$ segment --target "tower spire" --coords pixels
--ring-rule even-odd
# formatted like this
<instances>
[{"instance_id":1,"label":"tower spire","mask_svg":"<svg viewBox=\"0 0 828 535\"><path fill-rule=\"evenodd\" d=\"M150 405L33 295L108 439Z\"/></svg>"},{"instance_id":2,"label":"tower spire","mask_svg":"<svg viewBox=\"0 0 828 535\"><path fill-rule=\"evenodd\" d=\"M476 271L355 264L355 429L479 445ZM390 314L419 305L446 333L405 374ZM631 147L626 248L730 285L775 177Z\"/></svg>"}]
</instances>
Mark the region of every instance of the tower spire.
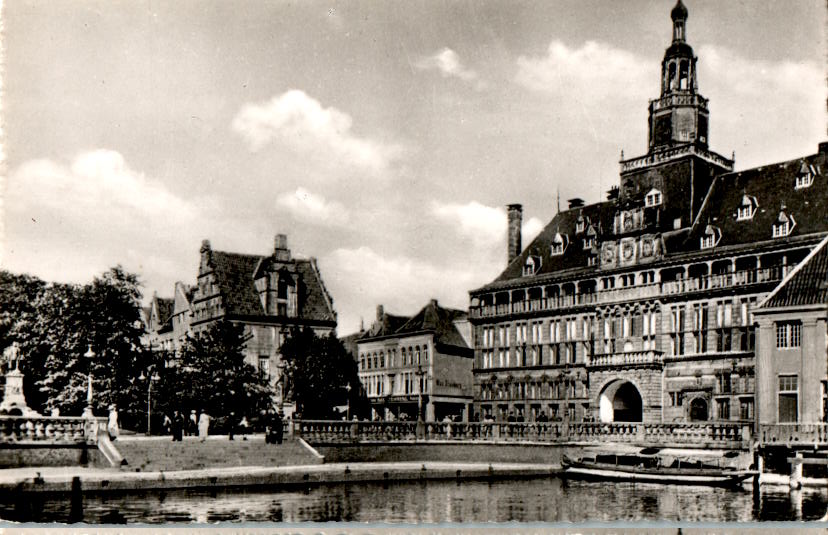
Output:
<instances>
[{"instance_id":1,"label":"tower spire","mask_svg":"<svg viewBox=\"0 0 828 535\"><path fill-rule=\"evenodd\" d=\"M688 15L688 9L683 5L682 0L678 0L671 12L671 17L673 21L673 42L684 42L686 38L685 34L686 22Z\"/></svg>"}]
</instances>

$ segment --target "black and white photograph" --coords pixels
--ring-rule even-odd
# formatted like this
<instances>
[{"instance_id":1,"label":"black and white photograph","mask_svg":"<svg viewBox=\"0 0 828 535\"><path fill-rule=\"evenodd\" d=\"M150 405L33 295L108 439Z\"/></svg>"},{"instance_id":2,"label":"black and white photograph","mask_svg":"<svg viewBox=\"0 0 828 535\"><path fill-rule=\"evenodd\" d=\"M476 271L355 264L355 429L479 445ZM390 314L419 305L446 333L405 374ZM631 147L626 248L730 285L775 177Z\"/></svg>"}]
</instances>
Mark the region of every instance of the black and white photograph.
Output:
<instances>
[{"instance_id":1,"label":"black and white photograph","mask_svg":"<svg viewBox=\"0 0 828 535\"><path fill-rule=\"evenodd\" d=\"M825 0L177 0L2 0L0 15L0 531L162 529L275 533L705 533L779 529L822 532L828 524L828 11Z\"/></svg>"}]
</instances>

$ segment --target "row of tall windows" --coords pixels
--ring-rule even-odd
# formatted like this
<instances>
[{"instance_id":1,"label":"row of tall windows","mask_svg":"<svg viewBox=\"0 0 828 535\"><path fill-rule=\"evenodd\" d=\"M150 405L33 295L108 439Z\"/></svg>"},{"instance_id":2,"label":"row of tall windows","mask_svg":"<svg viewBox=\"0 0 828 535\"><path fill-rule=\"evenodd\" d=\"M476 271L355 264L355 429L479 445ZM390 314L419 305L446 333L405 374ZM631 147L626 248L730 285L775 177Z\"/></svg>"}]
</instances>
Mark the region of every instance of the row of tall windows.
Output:
<instances>
[{"instance_id":1,"label":"row of tall windows","mask_svg":"<svg viewBox=\"0 0 828 535\"><path fill-rule=\"evenodd\" d=\"M397 348L388 348L387 353L384 351L360 354L359 370L364 371L374 369L380 369L391 368L399 366L411 366L424 364L428 363L429 355L429 350L427 346L400 347L398 359Z\"/></svg>"},{"instance_id":2,"label":"row of tall windows","mask_svg":"<svg viewBox=\"0 0 828 535\"><path fill-rule=\"evenodd\" d=\"M692 353L743 351L753 351L755 344L755 331L751 309L753 299L743 299L738 301L724 300L713 303L702 302L693 304L689 308L683 304L671 306L669 315L670 354L677 356L684 355L687 351L687 342L692 342ZM715 306L715 347L709 344L711 327L710 316L711 305ZM735 310L739 310L738 319L734 318Z\"/></svg>"},{"instance_id":3,"label":"row of tall windows","mask_svg":"<svg viewBox=\"0 0 828 535\"><path fill-rule=\"evenodd\" d=\"M589 396L586 384L579 381L545 383L547 382L516 381L511 383L501 383L482 385L481 390L481 401L523 399L568 399L585 398Z\"/></svg>"}]
</instances>

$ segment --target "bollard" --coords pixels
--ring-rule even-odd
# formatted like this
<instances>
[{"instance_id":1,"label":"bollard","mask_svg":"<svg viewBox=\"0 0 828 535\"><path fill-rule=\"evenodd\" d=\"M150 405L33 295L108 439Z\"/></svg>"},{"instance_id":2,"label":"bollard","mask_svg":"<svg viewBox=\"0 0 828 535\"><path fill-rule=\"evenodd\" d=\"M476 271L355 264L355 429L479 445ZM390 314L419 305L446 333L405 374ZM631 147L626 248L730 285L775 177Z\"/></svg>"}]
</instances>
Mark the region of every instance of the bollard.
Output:
<instances>
[{"instance_id":1,"label":"bollard","mask_svg":"<svg viewBox=\"0 0 828 535\"><path fill-rule=\"evenodd\" d=\"M70 501L71 499L70 510L69 523L77 523L83 521L83 500L81 482L80 477L74 476L72 480Z\"/></svg>"}]
</instances>

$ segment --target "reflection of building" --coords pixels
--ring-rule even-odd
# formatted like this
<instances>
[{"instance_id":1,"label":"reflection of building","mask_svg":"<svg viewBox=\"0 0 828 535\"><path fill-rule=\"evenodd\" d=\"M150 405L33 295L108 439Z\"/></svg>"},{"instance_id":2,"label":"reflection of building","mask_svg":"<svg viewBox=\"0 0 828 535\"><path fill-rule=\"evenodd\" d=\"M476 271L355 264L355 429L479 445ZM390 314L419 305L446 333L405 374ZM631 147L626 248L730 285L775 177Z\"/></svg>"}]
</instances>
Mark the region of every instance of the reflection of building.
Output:
<instances>
[{"instance_id":1,"label":"reflection of building","mask_svg":"<svg viewBox=\"0 0 828 535\"><path fill-rule=\"evenodd\" d=\"M292 327L309 327L321 335L326 335L336 328L336 317L331 298L324 286L315 259L298 259L291 256L286 236L276 235L274 252L267 256L241 254L213 250L207 239L202 244L198 278L196 286L192 288L176 283L174 300L165 300L165 313L157 316L164 324L149 337L177 348L187 334L200 334L219 320L227 320L244 326L248 339L246 346L246 360L278 384L280 360L279 348Z\"/></svg>"},{"instance_id":2,"label":"reflection of building","mask_svg":"<svg viewBox=\"0 0 828 535\"><path fill-rule=\"evenodd\" d=\"M468 417L468 409L472 400L472 351L469 344L470 332L466 312L441 307L434 299L412 318L387 314L381 305L377 307L377 318L370 330L357 340L359 375L375 413L383 417L416 419L419 404L427 420L442 419L448 414L459 418Z\"/></svg>"},{"instance_id":3,"label":"reflection of building","mask_svg":"<svg viewBox=\"0 0 828 535\"><path fill-rule=\"evenodd\" d=\"M755 313L758 324L757 349L758 419L761 424L801 422L811 423L828 421L828 323L828 237L761 303Z\"/></svg>"},{"instance_id":4,"label":"reflection of building","mask_svg":"<svg viewBox=\"0 0 828 535\"><path fill-rule=\"evenodd\" d=\"M818 154L734 173L732 161L708 149L708 101L698 93L695 54L685 40L687 11L679 0L672 12L673 39L663 58L659 97L649 103L649 149L645 156L620 161L620 185L611 189L607 201L586 205L579 199L571 199L569 209L558 213L534 241L521 249L521 205L509 206L508 266L496 280L471 292L470 320L473 324L475 357L475 406L482 413L504 418L510 410L531 420L542 411L557 419L619 421L753 420L755 416L755 308L828 232L828 143L820 145Z\"/></svg>"}]
</instances>

